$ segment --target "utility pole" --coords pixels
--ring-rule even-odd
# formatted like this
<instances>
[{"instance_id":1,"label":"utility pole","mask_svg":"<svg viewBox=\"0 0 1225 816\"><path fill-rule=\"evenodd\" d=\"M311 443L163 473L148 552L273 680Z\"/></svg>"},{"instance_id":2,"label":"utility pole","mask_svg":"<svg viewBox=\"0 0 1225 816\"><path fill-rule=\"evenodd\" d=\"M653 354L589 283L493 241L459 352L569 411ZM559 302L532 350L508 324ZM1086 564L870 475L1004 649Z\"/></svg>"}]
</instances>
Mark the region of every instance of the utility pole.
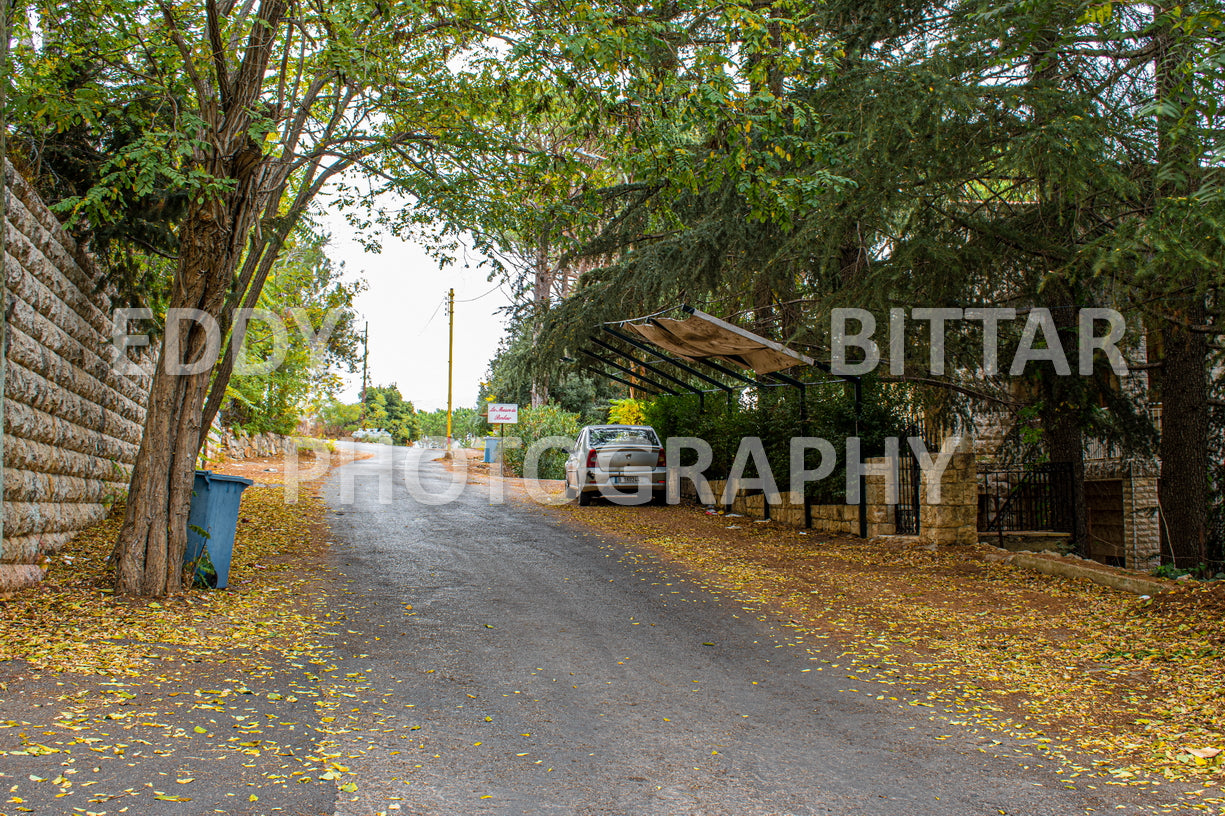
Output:
<instances>
[{"instance_id":1,"label":"utility pole","mask_svg":"<svg viewBox=\"0 0 1225 816\"><path fill-rule=\"evenodd\" d=\"M368 356L368 321L364 323L363 338L362 379L361 395L360 397L362 406L361 417L361 423L363 428L366 426L366 415L367 409L366 404L367 388Z\"/></svg>"},{"instance_id":2,"label":"utility pole","mask_svg":"<svg viewBox=\"0 0 1225 816\"><path fill-rule=\"evenodd\" d=\"M368 321L364 324L363 337L363 359L362 378L361 399L364 404L367 394L368 355Z\"/></svg>"},{"instance_id":3,"label":"utility pole","mask_svg":"<svg viewBox=\"0 0 1225 816\"><path fill-rule=\"evenodd\" d=\"M453 369L454 347L454 291L452 287L448 294L449 338L448 363L448 390L447 405L446 450L449 457L452 447L452 421L453 399Z\"/></svg>"}]
</instances>

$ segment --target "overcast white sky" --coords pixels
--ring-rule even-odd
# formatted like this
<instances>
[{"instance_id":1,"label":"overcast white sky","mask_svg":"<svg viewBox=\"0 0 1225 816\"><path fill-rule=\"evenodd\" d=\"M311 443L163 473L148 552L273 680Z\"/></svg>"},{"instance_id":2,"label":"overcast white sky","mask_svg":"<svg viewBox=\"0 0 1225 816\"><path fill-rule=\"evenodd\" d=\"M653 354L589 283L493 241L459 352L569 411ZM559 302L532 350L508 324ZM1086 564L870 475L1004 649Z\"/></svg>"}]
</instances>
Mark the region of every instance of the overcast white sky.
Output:
<instances>
[{"instance_id":1,"label":"overcast white sky","mask_svg":"<svg viewBox=\"0 0 1225 816\"><path fill-rule=\"evenodd\" d=\"M384 236L381 254L367 254L342 217L334 216L324 220L334 237L327 253L334 261L343 261L350 276L363 275L369 287L356 301L360 318L369 321L369 381L375 385L397 384L402 394L421 411L447 407L447 317L441 305L449 288L454 286L456 301L454 391L455 407L474 407L480 382L504 332L504 317L496 311L509 303L505 286L493 290L496 284L486 280L487 270L472 265L465 269L462 260L442 270L420 246ZM339 396L345 403L358 400L362 378L359 372L348 377L348 385Z\"/></svg>"}]
</instances>

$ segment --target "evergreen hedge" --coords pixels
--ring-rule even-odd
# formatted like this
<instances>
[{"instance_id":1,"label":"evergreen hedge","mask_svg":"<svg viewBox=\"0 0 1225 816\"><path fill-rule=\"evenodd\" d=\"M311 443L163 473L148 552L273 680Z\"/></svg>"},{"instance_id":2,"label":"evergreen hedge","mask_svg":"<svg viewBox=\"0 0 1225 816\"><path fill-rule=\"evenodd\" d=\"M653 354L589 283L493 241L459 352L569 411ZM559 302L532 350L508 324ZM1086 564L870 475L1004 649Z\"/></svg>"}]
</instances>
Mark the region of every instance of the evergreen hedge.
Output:
<instances>
[{"instance_id":1,"label":"evergreen hedge","mask_svg":"<svg viewBox=\"0 0 1225 816\"><path fill-rule=\"evenodd\" d=\"M861 457L883 455L885 437L904 435L903 395L893 388L865 378L863 385L863 405L857 418L851 385L837 382L809 385L805 390L805 419L801 419L801 391L793 387L750 388L734 393L730 403L722 394L708 394L701 400L695 395L661 396L646 407L646 418L663 440L672 437L698 437L712 446L713 462L704 475L711 479L726 479L743 437L760 437L779 490L787 491L791 437L818 437L830 441L838 456L838 465L829 477L806 485L806 495L816 503L837 503L845 500L845 446L847 437L858 436L861 440ZM819 453L811 450L805 467L816 468ZM686 451L680 464L694 464L696 452ZM744 476L758 476L751 463Z\"/></svg>"}]
</instances>

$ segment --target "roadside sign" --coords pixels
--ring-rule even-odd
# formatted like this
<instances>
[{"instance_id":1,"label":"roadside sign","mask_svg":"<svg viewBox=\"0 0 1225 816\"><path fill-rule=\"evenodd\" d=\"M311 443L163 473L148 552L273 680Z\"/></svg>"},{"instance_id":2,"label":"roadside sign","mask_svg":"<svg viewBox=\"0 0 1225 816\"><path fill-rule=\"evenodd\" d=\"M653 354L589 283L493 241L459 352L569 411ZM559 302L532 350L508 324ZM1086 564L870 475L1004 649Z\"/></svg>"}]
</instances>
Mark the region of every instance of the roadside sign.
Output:
<instances>
[{"instance_id":1,"label":"roadside sign","mask_svg":"<svg viewBox=\"0 0 1225 816\"><path fill-rule=\"evenodd\" d=\"M518 404L505 404L491 403L488 407L488 424L517 424L518 418Z\"/></svg>"}]
</instances>

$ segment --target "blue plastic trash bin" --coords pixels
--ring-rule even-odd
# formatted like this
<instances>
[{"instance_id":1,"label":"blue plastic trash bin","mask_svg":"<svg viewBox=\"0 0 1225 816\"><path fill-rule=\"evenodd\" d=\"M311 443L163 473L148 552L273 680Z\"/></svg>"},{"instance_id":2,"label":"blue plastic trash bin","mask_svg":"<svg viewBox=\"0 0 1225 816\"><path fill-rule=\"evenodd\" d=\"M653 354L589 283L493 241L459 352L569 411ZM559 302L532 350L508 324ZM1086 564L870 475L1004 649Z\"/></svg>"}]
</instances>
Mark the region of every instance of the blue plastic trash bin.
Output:
<instances>
[{"instance_id":1,"label":"blue plastic trash bin","mask_svg":"<svg viewBox=\"0 0 1225 816\"><path fill-rule=\"evenodd\" d=\"M196 470L192 499L188 520L187 546L184 564L199 560L203 548L207 548L208 555L216 574L216 588L223 589L227 587L242 492L254 482L244 477L215 474L207 470ZM205 577L206 573L197 566L196 576Z\"/></svg>"},{"instance_id":2,"label":"blue plastic trash bin","mask_svg":"<svg viewBox=\"0 0 1225 816\"><path fill-rule=\"evenodd\" d=\"M497 461L498 454L498 450L501 439L497 437L485 437L484 463L493 463Z\"/></svg>"}]
</instances>

